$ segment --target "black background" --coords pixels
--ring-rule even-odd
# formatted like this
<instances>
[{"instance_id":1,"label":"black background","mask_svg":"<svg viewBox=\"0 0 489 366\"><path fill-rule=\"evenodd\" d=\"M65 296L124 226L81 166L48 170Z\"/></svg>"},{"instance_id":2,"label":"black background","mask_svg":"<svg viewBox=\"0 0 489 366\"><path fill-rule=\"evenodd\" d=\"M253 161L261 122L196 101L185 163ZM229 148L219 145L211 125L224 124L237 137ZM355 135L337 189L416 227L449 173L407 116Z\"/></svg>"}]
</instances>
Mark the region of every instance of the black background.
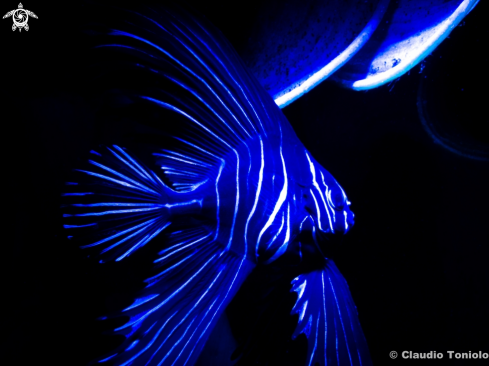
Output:
<instances>
[{"instance_id":1,"label":"black background","mask_svg":"<svg viewBox=\"0 0 489 366\"><path fill-rule=\"evenodd\" d=\"M418 66L395 82L367 92L352 92L327 81L283 110L301 140L314 156L340 183L348 194L356 219L355 227L345 239L335 261L349 284L370 349L374 364L408 364L406 359L389 360L389 351L445 352L444 364L470 364L447 360L446 350L489 352L489 280L487 263L489 259L489 163L455 154L438 145L422 127L417 107L420 82L429 91L421 97L432 109L431 117L438 127L457 130L452 136L457 144L466 146L476 139L478 146L489 146L489 135L480 127L489 124L487 115L488 55L487 4L481 2L437 49L426 59L423 73ZM135 286L140 277L130 265L97 265L61 237L60 196L68 171L84 160L86 152L96 144L113 142L126 133L124 127L97 122L77 88L81 74L81 40L75 35L76 23L83 20L76 2L31 1L23 6L36 13L40 19L29 19L30 32L11 32L11 18L0 21L1 56L2 186L3 220L1 255L2 329L1 356L5 365L82 365L118 343L100 332L111 327L94 320L120 299L125 289ZM239 49L261 4L257 1L236 4L211 1L194 3ZM3 2L3 12L17 7L16 3ZM230 336L220 328L223 334L213 335L213 339L223 340ZM216 360L201 359L202 364L213 364Z\"/></svg>"}]
</instances>

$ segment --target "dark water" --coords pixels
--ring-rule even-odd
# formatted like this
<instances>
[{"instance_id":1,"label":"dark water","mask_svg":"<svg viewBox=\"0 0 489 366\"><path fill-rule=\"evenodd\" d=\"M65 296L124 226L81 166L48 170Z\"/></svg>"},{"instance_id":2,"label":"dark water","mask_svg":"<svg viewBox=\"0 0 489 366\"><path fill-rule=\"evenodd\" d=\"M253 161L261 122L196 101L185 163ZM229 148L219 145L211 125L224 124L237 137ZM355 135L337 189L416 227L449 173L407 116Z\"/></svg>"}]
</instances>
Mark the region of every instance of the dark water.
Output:
<instances>
[{"instance_id":1,"label":"dark water","mask_svg":"<svg viewBox=\"0 0 489 366\"><path fill-rule=\"evenodd\" d=\"M483 54L489 40L486 24L487 4L481 3L434 53L426 59L423 73L418 66L395 83L367 92L351 92L326 82L283 110L302 141L320 163L333 174L347 192L356 216L355 228L346 237L335 261L349 284L370 349L374 364L409 363L405 360L390 361L389 351L437 352L489 351L487 344L489 324L489 279L487 263L489 259L489 162L467 158L473 145L478 153L488 146L489 136L481 126L489 123L487 115L487 57ZM131 263L101 266L87 259L60 236L59 194L70 169L86 158L85 153L96 144L124 141L131 128L122 120L96 117L82 96L91 91L77 89L81 78L79 41L74 34L74 25L79 18L77 5L46 1L41 4L23 4L38 15L39 19L31 19L29 32L11 32L11 21L0 22L2 45L2 154L4 218L1 262L2 274L3 340L0 354L7 359L16 358L15 364L81 365L117 344L117 340L104 336L101 331L111 328L93 320L127 300L127 293L139 286L142 275ZM243 321L253 310L249 304L233 304L234 310L229 313L230 327L224 322L201 360L201 364L215 364L215 354L231 354L233 343L232 334L239 338ZM239 4L246 11L229 13L229 17L218 16L214 2L199 8L237 44L245 37L242 25L252 18L255 2ZM288 318L261 343L260 356L276 365L287 358L291 364L300 358L301 344L281 347ZM435 143L420 121L417 104L421 80L427 91L423 97L430 106L430 115L440 134L450 137L463 154L456 154ZM287 308L277 308L276 314L287 314Z\"/></svg>"}]
</instances>

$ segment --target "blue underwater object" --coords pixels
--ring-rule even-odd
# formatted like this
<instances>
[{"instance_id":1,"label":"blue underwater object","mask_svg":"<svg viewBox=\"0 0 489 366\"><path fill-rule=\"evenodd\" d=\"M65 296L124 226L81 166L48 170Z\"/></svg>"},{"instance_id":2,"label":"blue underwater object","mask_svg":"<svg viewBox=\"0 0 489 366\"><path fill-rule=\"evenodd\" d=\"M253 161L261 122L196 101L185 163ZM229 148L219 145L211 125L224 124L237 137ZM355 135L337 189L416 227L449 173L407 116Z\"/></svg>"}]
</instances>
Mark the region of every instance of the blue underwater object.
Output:
<instances>
[{"instance_id":1,"label":"blue underwater object","mask_svg":"<svg viewBox=\"0 0 489 366\"><path fill-rule=\"evenodd\" d=\"M145 8L135 11L109 7L110 19L97 9L101 22L91 24L89 32L96 41L95 53L101 62L96 77L109 80L109 85L118 90L118 103L132 105L149 112L140 116L141 121L149 115L165 134L160 147L153 151L151 165L118 144L94 150L87 168L77 170L64 195L63 216L67 235L82 248L96 253L101 261L122 261L148 246L157 247L158 255L154 260L154 272L134 302L116 315L129 316L129 321L113 330L114 334L125 335L125 340L116 352L96 361L118 365L191 365L195 362L216 322L251 271L258 266L268 265L287 253L305 261L304 251L312 254L319 265L297 277L292 284L292 291L297 292L297 301L291 312L300 316L294 336L304 333L308 340L307 364L333 365L338 364L371 365L368 349L346 281L328 256L332 238L344 235L353 227L354 219L347 196L336 180L307 151L274 101L247 69L225 38L208 24L181 10L157 8ZM305 232L312 240L300 240Z\"/></svg>"},{"instance_id":2,"label":"blue underwater object","mask_svg":"<svg viewBox=\"0 0 489 366\"><path fill-rule=\"evenodd\" d=\"M413 0L396 0L349 1L329 0L325 1L309 0L301 1L301 7L293 0L282 1L268 1L261 11L260 17L250 32L250 40L240 52L246 64L282 109L329 77L344 87L356 90L366 90L378 87L397 79L428 56L450 33L477 4L479 0L437 0L433 1Z\"/></svg>"}]
</instances>

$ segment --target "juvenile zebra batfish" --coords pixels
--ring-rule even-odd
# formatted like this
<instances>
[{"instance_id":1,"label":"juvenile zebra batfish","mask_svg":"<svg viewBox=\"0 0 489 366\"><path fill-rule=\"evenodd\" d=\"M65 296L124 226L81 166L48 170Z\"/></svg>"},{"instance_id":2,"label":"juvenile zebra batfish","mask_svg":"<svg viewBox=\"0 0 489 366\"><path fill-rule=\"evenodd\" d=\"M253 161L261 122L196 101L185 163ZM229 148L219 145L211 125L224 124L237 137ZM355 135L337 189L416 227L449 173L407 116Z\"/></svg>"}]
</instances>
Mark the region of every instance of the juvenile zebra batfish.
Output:
<instances>
[{"instance_id":1,"label":"juvenile zebra batfish","mask_svg":"<svg viewBox=\"0 0 489 366\"><path fill-rule=\"evenodd\" d=\"M308 340L307 365L367 365L371 363L367 346L347 284L332 261L326 257L329 237L345 235L353 225L353 216L346 194L334 178L307 151L278 107L247 69L222 34L204 21L182 10L145 8L136 11L112 8L106 13L97 8L103 23L92 23L91 38L97 40L96 53L111 65L105 72L123 95L142 109L151 110L161 128L168 131L172 142L153 151L153 167L122 146L111 145L94 152L87 169L75 170L76 179L68 183L63 214L67 234L82 247L95 251L101 262L122 261L153 241L161 246L154 262L154 272L132 304L120 312L130 319L113 332L127 337L117 351L96 361L101 364L128 365L194 365L216 322L251 271L258 265L268 265L297 246L300 233L308 229L313 240L298 247L323 259L321 268L300 275L292 282L292 291L297 292L297 302L291 311L298 314L298 324L294 336L304 333Z\"/></svg>"}]
</instances>

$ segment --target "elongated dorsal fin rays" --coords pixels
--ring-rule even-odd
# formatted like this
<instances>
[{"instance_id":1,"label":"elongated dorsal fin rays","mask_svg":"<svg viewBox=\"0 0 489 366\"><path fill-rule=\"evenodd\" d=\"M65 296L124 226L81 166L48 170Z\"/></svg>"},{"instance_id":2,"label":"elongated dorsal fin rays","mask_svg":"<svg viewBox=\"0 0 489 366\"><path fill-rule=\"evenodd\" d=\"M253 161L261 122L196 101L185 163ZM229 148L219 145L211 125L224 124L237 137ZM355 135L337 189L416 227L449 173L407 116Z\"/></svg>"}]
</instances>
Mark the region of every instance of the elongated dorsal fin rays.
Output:
<instances>
[{"instance_id":1,"label":"elongated dorsal fin rays","mask_svg":"<svg viewBox=\"0 0 489 366\"><path fill-rule=\"evenodd\" d=\"M165 108L183 116L185 121L174 136L188 138L188 131L194 131L212 144L217 144L229 149L259 135L266 139L270 131L276 131L279 124L286 128L287 122L270 97L248 72L232 48L220 33L208 25L181 11L149 8L136 12L115 8L114 12L119 12L126 20L123 24L116 23L101 27L104 31L98 31L104 36L103 43L96 47L104 52L104 59L114 65L122 62L118 56L122 51L126 60L132 58L133 66L126 68L125 78L132 79L131 72L146 71L145 76L138 75L134 84L142 86L133 93L156 106ZM173 84L176 93L145 87L145 81L151 78L164 79ZM108 68L113 72L117 68ZM110 19L118 17L112 15Z\"/></svg>"}]
</instances>

